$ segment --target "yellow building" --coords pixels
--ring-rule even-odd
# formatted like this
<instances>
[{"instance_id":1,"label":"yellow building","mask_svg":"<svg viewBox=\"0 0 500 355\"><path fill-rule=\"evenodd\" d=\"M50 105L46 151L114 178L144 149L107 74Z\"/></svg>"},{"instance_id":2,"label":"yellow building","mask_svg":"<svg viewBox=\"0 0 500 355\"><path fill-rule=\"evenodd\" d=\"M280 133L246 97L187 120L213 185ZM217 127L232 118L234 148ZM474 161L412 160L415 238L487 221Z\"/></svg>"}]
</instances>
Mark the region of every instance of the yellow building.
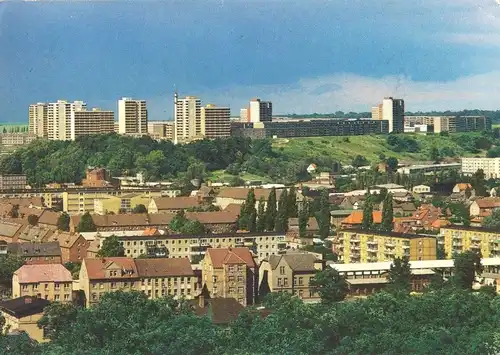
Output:
<instances>
[{"instance_id":1,"label":"yellow building","mask_svg":"<svg viewBox=\"0 0 500 355\"><path fill-rule=\"evenodd\" d=\"M273 255L262 262L259 268L259 276L260 284L259 289L264 289L268 287L269 292L286 292L291 293L304 301L316 302L320 299L318 294L313 292L309 286L310 281L315 275L317 271L323 270L323 261L319 259L314 255L310 253L296 251L298 252L291 252L281 255Z\"/></svg>"},{"instance_id":2,"label":"yellow building","mask_svg":"<svg viewBox=\"0 0 500 355\"><path fill-rule=\"evenodd\" d=\"M84 259L80 272L80 286L85 295L87 307L97 303L104 293L120 290L125 291L142 291L151 299L164 297L168 295L177 298L191 299L198 294L197 281L188 259L169 259L165 258L147 259L135 259L124 257L111 257L98 259Z\"/></svg>"},{"instance_id":3,"label":"yellow building","mask_svg":"<svg viewBox=\"0 0 500 355\"><path fill-rule=\"evenodd\" d=\"M44 330L38 327L37 323L43 316L43 309L51 303L49 301L35 297L29 296L23 296L0 303L0 312L6 321L2 332L25 331L30 338L39 342L45 342L49 340L44 338Z\"/></svg>"},{"instance_id":4,"label":"yellow building","mask_svg":"<svg viewBox=\"0 0 500 355\"><path fill-rule=\"evenodd\" d=\"M69 214L82 214L86 212L94 213L95 209L95 201L107 200L114 197L128 196L129 200L131 195L130 191L125 192L118 190L87 189L89 190L84 190L66 191L62 193L63 206L63 210ZM161 191L141 191L140 195L134 197L135 200L140 200L140 197L148 201L152 198L161 196Z\"/></svg>"},{"instance_id":5,"label":"yellow building","mask_svg":"<svg viewBox=\"0 0 500 355\"><path fill-rule=\"evenodd\" d=\"M386 232L368 231L356 229L340 230L333 243L334 250L338 255L340 260L346 263L361 263L390 261L398 257L407 257L411 260L432 260L436 259L436 247L437 245L435 236L409 234L390 232Z\"/></svg>"},{"instance_id":6,"label":"yellow building","mask_svg":"<svg viewBox=\"0 0 500 355\"><path fill-rule=\"evenodd\" d=\"M140 194L135 194L131 193L120 196L110 196L106 198L102 199L94 199L94 213L102 215L109 213L117 214L123 212L130 212L138 205L143 205L147 208L151 199L151 197Z\"/></svg>"},{"instance_id":7,"label":"yellow building","mask_svg":"<svg viewBox=\"0 0 500 355\"><path fill-rule=\"evenodd\" d=\"M202 268L202 283L209 293L211 298L234 298L244 306L250 305L255 302L257 290L257 267L250 251L248 248L209 248L201 264Z\"/></svg>"},{"instance_id":8,"label":"yellow building","mask_svg":"<svg viewBox=\"0 0 500 355\"><path fill-rule=\"evenodd\" d=\"M443 246L447 258L452 258L454 254L469 250L480 252L483 258L491 258L500 256L500 231L496 230L472 227L467 227L452 226L448 227L440 228L440 234L438 237L438 245Z\"/></svg>"},{"instance_id":9,"label":"yellow building","mask_svg":"<svg viewBox=\"0 0 500 355\"><path fill-rule=\"evenodd\" d=\"M12 298L31 296L37 297L51 301L65 302L72 302L72 286L73 282L71 274L62 264L39 264L35 265L24 265L14 272L12 280Z\"/></svg>"}]
</instances>

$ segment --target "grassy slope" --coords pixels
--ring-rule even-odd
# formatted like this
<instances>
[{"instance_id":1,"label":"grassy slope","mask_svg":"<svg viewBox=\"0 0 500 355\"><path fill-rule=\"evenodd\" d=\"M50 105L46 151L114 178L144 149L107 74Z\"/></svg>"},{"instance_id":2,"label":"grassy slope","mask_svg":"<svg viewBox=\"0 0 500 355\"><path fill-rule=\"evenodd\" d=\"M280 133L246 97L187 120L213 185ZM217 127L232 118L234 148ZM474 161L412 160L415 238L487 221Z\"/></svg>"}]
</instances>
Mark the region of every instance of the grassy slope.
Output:
<instances>
[{"instance_id":1,"label":"grassy slope","mask_svg":"<svg viewBox=\"0 0 500 355\"><path fill-rule=\"evenodd\" d=\"M473 154L467 152L449 137L444 137L437 135L407 135L417 140L420 144L421 150L416 153L394 152L386 145L386 136L350 136L348 142L344 142L344 137L322 137L306 138L276 139L273 143L273 148L281 151L282 153L294 158L329 156L336 159L345 164L349 164L356 155L362 155L372 162L379 161L378 157L381 152L388 157L395 157L399 160L407 160L424 161L429 159L429 155L430 149L434 146L441 148L447 146L452 147L458 157L463 156L472 156Z\"/></svg>"}]
</instances>

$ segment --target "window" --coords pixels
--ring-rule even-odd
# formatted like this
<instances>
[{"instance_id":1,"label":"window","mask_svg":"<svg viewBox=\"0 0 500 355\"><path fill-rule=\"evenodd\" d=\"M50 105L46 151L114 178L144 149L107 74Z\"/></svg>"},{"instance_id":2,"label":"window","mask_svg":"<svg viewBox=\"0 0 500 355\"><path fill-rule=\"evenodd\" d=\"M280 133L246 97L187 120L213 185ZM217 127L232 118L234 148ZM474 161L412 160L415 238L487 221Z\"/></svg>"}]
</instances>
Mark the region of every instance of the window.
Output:
<instances>
[{"instance_id":1,"label":"window","mask_svg":"<svg viewBox=\"0 0 500 355\"><path fill-rule=\"evenodd\" d=\"M238 282L242 282L243 280L243 276L242 275L238 275Z\"/></svg>"},{"instance_id":2,"label":"window","mask_svg":"<svg viewBox=\"0 0 500 355\"><path fill-rule=\"evenodd\" d=\"M229 272L232 273L234 272L234 266L229 266Z\"/></svg>"},{"instance_id":3,"label":"window","mask_svg":"<svg viewBox=\"0 0 500 355\"><path fill-rule=\"evenodd\" d=\"M128 287L128 282L124 282L123 286L126 287Z\"/></svg>"},{"instance_id":4,"label":"window","mask_svg":"<svg viewBox=\"0 0 500 355\"><path fill-rule=\"evenodd\" d=\"M59 301L60 300L60 296L59 295L55 295L55 299L54 297L55 301Z\"/></svg>"},{"instance_id":5,"label":"window","mask_svg":"<svg viewBox=\"0 0 500 355\"><path fill-rule=\"evenodd\" d=\"M234 294L235 292L235 288L234 287L230 287L229 290L229 292L230 294Z\"/></svg>"},{"instance_id":6,"label":"window","mask_svg":"<svg viewBox=\"0 0 500 355\"><path fill-rule=\"evenodd\" d=\"M279 277L277 281L278 287L281 287L282 285L282 279L280 278Z\"/></svg>"},{"instance_id":7,"label":"window","mask_svg":"<svg viewBox=\"0 0 500 355\"><path fill-rule=\"evenodd\" d=\"M111 287L112 289L116 288L116 283L114 282L111 283Z\"/></svg>"},{"instance_id":8,"label":"window","mask_svg":"<svg viewBox=\"0 0 500 355\"><path fill-rule=\"evenodd\" d=\"M229 282L234 282L234 276L229 276Z\"/></svg>"},{"instance_id":9,"label":"window","mask_svg":"<svg viewBox=\"0 0 500 355\"><path fill-rule=\"evenodd\" d=\"M298 280L299 287L300 286L304 285L303 284L303 277L299 277Z\"/></svg>"},{"instance_id":10,"label":"window","mask_svg":"<svg viewBox=\"0 0 500 355\"><path fill-rule=\"evenodd\" d=\"M303 298L303 290L299 290L298 292L299 296L299 298Z\"/></svg>"},{"instance_id":11,"label":"window","mask_svg":"<svg viewBox=\"0 0 500 355\"><path fill-rule=\"evenodd\" d=\"M244 291L243 287L238 287L238 294L242 294Z\"/></svg>"},{"instance_id":12,"label":"window","mask_svg":"<svg viewBox=\"0 0 500 355\"><path fill-rule=\"evenodd\" d=\"M288 285L288 278L285 277L283 280L283 283L286 288Z\"/></svg>"},{"instance_id":13,"label":"window","mask_svg":"<svg viewBox=\"0 0 500 355\"><path fill-rule=\"evenodd\" d=\"M58 283L56 283L54 284L55 290L59 290L60 288L60 284ZM97 287L96 286L95 283L92 284L93 288Z\"/></svg>"},{"instance_id":14,"label":"window","mask_svg":"<svg viewBox=\"0 0 500 355\"><path fill-rule=\"evenodd\" d=\"M66 300L66 301L70 299L70 295L68 294L64 294L64 300Z\"/></svg>"},{"instance_id":15,"label":"window","mask_svg":"<svg viewBox=\"0 0 500 355\"><path fill-rule=\"evenodd\" d=\"M285 273L285 267L284 266L280 266L280 275L284 275Z\"/></svg>"}]
</instances>

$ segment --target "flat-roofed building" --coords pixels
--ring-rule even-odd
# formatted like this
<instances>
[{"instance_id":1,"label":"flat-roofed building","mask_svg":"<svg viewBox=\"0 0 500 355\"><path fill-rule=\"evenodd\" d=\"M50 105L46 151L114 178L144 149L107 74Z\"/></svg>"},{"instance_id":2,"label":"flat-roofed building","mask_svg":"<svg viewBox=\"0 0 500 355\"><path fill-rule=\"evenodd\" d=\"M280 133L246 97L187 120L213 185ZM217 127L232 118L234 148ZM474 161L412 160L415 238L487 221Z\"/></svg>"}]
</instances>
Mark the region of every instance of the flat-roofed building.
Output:
<instances>
[{"instance_id":1,"label":"flat-roofed building","mask_svg":"<svg viewBox=\"0 0 500 355\"><path fill-rule=\"evenodd\" d=\"M184 98L178 98L177 92L174 96L174 120L175 124L174 133L174 143L181 143L188 142L195 139L199 139L202 137L201 124L201 100L193 96L187 96Z\"/></svg>"},{"instance_id":2,"label":"flat-roofed building","mask_svg":"<svg viewBox=\"0 0 500 355\"><path fill-rule=\"evenodd\" d=\"M471 175L475 174L479 170L483 170L486 179L493 179L500 178L500 158L461 158L461 165L462 173L467 175Z\"/></svg>"},{"instance_id":3,"label":"flat-roofed building","mask_svg":"<svg viewBox=\"0 0 500 355\"><path fill-rule=\"evenodd\" d=\"M431 260L436 259L436 236L387 232L368 231L359 229L348 229L339 231L333 242L333 249L338 255L340 260L346 263L357 263L390 261L398 257L407 257L411 260Z\"/></svg>"},{"instance_id":4,"label":"flat-roofed building","mask_svg":"<svg viewBox=\"0 0 500 355\"><path fill-rule=\"evenodd\" d=\"M92 111L83 110L71 112L71 140L75 140L76 138L88 135L107 134L114 132L114 112L102 110L98 108L93 108Z\"/></svg>"},{"instance_id":5,"label":"flat-roofed building","mask_svg":"<svg viewBox=\"0 0 500 355\"><path fill-rule=\"evenodd\" d=\"M0 190L21 190L26 188L27 184L27 178L25 174L4 174L0 175Z\"/></svg>"},{"instance_id":6,"label":"flat-roofed building","mask_svg":"<svg viewBox=\"0 0 500 355\"><path fill-rule=\"evenodd\" d=\"M230 113L230 107L219 107L210 104L205 107L201 107L201 134L206 138L210 139L221 138L225 138L231 136Z\"/></svg>"},{"instance_id":7,"label":"flat-roofed building","mask_svg":"<svg viewBox=\"0 0 500 355\"><path fill-rule=\"evenodd\" d=\"M139 100L128 97L124 97L118 101L118 134L146 135L148 132L148 114L145 100Z\"/></svg>"},{"instance_id":8,"label":"flat-roofed building","mask_svg":"<svg viewBox=\"0 0 500 355\"><path fill-rule=\"evenodd\" d=\"M29 106L29 119L28 132L36 136L36 137L47 138L48 136L47 128L48 122L47 124L48 105L45 103L38 102L40 103L33 104Z\"/></svg>"},{"instance_id":9,"label":"flat-roofed building","mask_svg":"<svg viewBox=\"0 0 500 355\"><path fill-rule=\"evenodd\" d=\"M444 248L446 257L451 259L455 253L459 253L469 250L480 252L483 257L487 258L496 257L500 257L500 231L491 229L476 227L447 226L440 229L440 233L438 237L438 244Z\"/></svg>"}]
</instances>

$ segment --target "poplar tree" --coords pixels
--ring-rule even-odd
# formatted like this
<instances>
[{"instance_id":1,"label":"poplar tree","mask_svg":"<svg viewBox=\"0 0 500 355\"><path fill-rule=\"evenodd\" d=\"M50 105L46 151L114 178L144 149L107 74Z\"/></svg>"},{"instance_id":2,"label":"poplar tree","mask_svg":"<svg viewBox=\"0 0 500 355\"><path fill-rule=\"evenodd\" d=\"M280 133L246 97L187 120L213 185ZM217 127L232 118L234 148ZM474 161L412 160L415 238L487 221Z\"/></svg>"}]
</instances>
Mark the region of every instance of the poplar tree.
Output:
<instances>
[{"instance_id":1,"label":"poplar tree","mask_svg":"<svg viewBox=\"0 0 500 355\"><path fill-rule=\"evenodd\" d=\"M257 222L256 231L259 232L263 232L266 228L266 217L265 204L264 197L261 197L259 201L257 213Z\"/></svg>"},{"instance_id":2,"label":"poplar tree","mask_svg":"<svg viewBox=\"0 0 500 355\"><path fill-rule=\"evenodd\" d=\"M274 187L273 187L269 195L267 204L265 221L266 221L265 225L265 229L268 231L273 231L275 227L275 223L277 212L277 204L276 191Z\"/></svg>"},{"instance_id":3,"label":"poplar tree","mask_svg":"<svg viewBox=\"0 0 500 355\"><path fill-rule=\"evenodd\" d=\"M278 232L286 232L288 228L287 201L288 203L287 191L283 190L280 196L278 206L278 210L276 216L275 227L275 231Z\"/></svg>"},{"instance_id":4,"label":"poplar tree","mask_svg":"<svg viewBox=\"0 0 500 355\"><path fill-rule=\"evenodd\" d=\"M307 232L307 226L309 219L309 205L307 201L303 201L302 207L299 213L299 221L298 219L299 227L299 235L301 238L306 236Z\"/></svg>"},{"instance_id":5,"label":"poplar tree","mask_svg":"<svg viewBox=\"0 0 500 355\"><path fill-rule=\"evenodd\" d=\"M382 231L388 231L386 232L392 231L393 227L393 201L392 194L388 193L384 199L383 203L382 216L381 226L380 226Z\"/></svg>"},{"instance_id":6,"label":"poplar tree","mask_svg":"<svg viewBox=\"0 0 500 355\"><path fill-rule=\"evenodd\" d=\"M297 200L296 202L297 197L296 190L294 186L293 186L289 189L288 193L287 212L289 218L294 218L298 217L298 215Z\"/></svg>"},{"instance_id":7,"label":"poplar tree","mask_svg":"<svg viewBox=\"0 0 500 355\"><path fill-rule=\"evenodd\" d=\"M363 210L362 229L365 230L369 230L373 228L373 207L372 196L368 190L366 197L364 206Z\"/></svg>"}]
</instances>

